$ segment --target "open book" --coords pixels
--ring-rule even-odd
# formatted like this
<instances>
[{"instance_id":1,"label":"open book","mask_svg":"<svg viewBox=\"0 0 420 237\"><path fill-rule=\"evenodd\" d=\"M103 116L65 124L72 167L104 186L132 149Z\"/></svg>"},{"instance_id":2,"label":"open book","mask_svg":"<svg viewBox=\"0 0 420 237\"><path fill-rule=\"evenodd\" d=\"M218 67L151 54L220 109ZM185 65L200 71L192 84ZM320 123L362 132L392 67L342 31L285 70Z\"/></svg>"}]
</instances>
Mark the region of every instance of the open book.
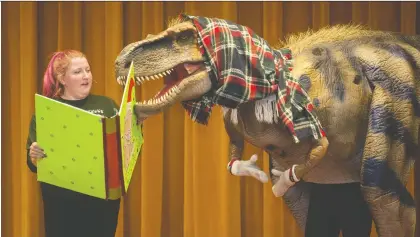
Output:
<instances>
[{"instance_id":1,"label":"open book","mask_svg":"<svg viewBox=\"0 0 420 237\"><path fill-rule=\"evenodd\" d=\"M118 115L109 118L94 114L61 102L36 94L35 101L37 132L37 142L47 153L48 157L38 162L37 177L39 181L103 199L117 199L126 193L144 140L142 134L141 126L137 124L137 119L133 109L136 102L134 74L134 68L131 64Z\"/></svg>"}]
</instances>

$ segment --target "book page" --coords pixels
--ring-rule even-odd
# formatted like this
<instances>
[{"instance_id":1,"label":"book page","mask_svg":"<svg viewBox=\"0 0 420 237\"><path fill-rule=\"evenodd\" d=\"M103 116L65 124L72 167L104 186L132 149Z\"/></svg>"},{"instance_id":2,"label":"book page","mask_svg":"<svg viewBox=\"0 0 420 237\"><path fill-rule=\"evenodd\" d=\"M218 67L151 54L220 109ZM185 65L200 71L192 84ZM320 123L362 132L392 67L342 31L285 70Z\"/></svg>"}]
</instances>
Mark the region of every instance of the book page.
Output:
<instances>
[{"instance_id":1,"label":"book page","mask_svg":"<svg viewBox=\"0 0 420 237\"><path fill-rule=\"evenodd\" d=\"M134 77L134 69L133 64L131 64L125 87L121 105L120 108L120 125L121 139L122 161L123 176L124 182L125 192L127 192L129 184L131 180L132 174L138 158L143 142L144 142L142 133L141 128L137 123L137 119L134 110L134 106L136 102L135 82Z\"/></svg>"},{"instance_id":2,"label":"book page","mask_svg":"<svg viewBox=\"0 0 420 237\"><path fill-rule=\"evenodd\" d=\"M106 198L103 136L102 121L101 117L70 105L36 94L35 99L37 142L44 150L48 156L38 162L38 170L37 175L38 181L47 183L64 188L96 197L104 199Z\"/></svg>"}]
</instances>

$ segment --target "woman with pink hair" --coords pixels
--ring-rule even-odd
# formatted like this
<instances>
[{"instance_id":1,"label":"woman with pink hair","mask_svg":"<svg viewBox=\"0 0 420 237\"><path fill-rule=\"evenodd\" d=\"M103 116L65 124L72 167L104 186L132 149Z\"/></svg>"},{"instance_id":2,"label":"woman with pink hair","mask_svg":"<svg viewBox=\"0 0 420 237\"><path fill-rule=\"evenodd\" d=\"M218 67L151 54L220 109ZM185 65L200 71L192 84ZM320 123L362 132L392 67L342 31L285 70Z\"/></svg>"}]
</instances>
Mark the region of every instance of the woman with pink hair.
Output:
<instances>
[{"instance_id":1,"label":"woman with pink hair","mask_svg":"<svg viewBox=\"0 0 420 237\"><path fill-rule=\"evenodd\" d=\"M115 236L120 205L120 199L116 200L104 200L41 182L40 184L44 207L44 217L46 237L72 237L76 236L81 237L111 237ZM118 113L118 107L112 99L104 96L96 95L90 93L93 79L89 64L85 55L81 52L74 50L66 50L54 53L48 65L44 75L43 88L43 95L56 100L103 116L110 117ZM37 172L37 161L47 156L42 148L36 143L36 121L34 115L31 121L27 143L27 164L30 170L35 173Z\"/></svg>"}]
</instances>

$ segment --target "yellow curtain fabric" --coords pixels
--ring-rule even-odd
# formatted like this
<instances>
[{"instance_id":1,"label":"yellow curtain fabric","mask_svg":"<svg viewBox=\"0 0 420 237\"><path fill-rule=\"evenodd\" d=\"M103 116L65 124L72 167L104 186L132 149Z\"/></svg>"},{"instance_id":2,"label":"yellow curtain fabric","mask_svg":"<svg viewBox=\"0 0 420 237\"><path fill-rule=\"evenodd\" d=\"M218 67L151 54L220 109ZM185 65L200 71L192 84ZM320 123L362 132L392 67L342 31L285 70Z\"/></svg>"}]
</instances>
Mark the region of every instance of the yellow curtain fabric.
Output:
<instances>
[{"instance_id":1,"label":"yellow curtain fabric","mask_svg":"<svg viewBox=\"0 0 420 237\"><path fill-rule=\"evenodd\" d=\"M5 2L1 3L2 44L1 59L2 139L2 237L44 237L43 224L42 201L36 176L27 169L25 146L30 118L34 111L34 93L42 91L42 77L52 51L68 48L78 49L86 53L91 65L95 82L92 93L107 95L119 102L122 95L122 88L117 85L114 75L114 61L123 46L165 29L169 20L182 12L194 15L224 18L249 26L273 45L287 34L306 30L310 27L317 29L328 24L337 24L353 22L366 24L374 29L398 31L408 34L420 34L420 3L412 2L200 2ZM251 178L239 178L229 175L225 168L228 161L228 138L223 126L222 114L219 108L215 108L208 127L192 123L181 106L177 104L164 113L151 118L144 123L145 144L131 183L128 195L123 198L116 237L214 237L297 237L302 235L283 200L273 196L270 183L264 185ZM142 100L153 96L163 85L163 81L153 81L138 89L138 98ZM259 155L259 163L268 174L268 156L259 149L247 144L244 159L248 159L254 152ZM413 177L409 184L410 193L414 193Z\"/></svg>"}]
</instances>

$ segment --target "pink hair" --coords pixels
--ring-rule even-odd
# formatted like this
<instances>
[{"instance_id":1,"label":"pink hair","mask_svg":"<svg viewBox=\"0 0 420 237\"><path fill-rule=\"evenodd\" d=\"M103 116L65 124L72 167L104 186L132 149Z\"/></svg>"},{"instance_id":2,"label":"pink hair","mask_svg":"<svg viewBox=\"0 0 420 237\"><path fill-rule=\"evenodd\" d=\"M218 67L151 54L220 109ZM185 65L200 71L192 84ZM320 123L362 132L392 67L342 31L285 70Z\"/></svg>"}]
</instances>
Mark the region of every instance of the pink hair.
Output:
<instances>
[{"instance_id":1,"label":"pink hair","mask_svg":"<svg viewBox=\"0 0 420 237\"><path fill-rule=\"evenodd\" d=\"M43 87L43 95L47 97L52 98L60 96L63 92L64 88L60 81L64 76L70 64L72 58L79 57L86 57L82 52L75 50L67 50L63 51L55 52L51 58L49 63L44 74Z\"/></svg>"}]
</instances>

